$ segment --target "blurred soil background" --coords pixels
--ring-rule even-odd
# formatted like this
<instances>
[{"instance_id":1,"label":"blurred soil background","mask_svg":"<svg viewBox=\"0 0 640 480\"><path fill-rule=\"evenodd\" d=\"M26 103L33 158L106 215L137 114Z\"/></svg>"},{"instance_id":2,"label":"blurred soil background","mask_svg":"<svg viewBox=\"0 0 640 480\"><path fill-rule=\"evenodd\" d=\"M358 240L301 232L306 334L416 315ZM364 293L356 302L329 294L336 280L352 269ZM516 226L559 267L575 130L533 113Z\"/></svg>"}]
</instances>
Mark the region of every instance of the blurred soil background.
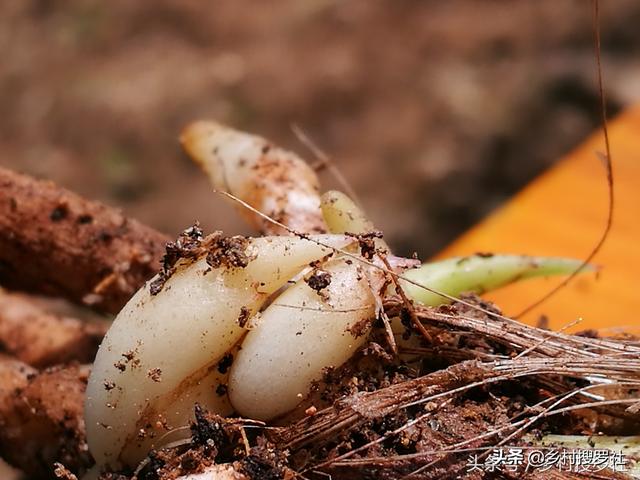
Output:
<instances>
[{"instance_id":1,"label":"blurred soil background","mask_svg":"<svg viewBox=\"0 0 640 480\"><path fill-rule=\"evenodd\" d=\"M122 207L126 212L173 235L197 219L209 230L222 229L229 233L247 233L231 208L213 194L206 179L181 152L177 138L182 127L197 118L214 118L238 128L263 135L313 161L313 157L291 131L291 124L299 125L334 160L358 194L368 213L402 254L417 250L425 259L505 200L598 127L599 112L594 70L591 9L588 0L449 1L369 0L234 0L210 2L192 0L0 1L0 165L50 179L82 194ZM602 1L603 58L611 114L640 97L640 3L636 0ZM337 184L324 172L325 186Z\"/></svg>"},{"instance_id":2,"label":"blurred soil background","mask_svg":"<svg viewBox=\"0 0 640 480\"><path fill-rule=\"evenodd\" d=\"M248 233L231 207L213 195L206 179L182 153L177 140L181 128L197 118L213 118L248 131L258 133L313 159L291 130L292 123L302 128L335 162L357 192L367 211L401 254L417 251L426 259L522 187L600 125L594 69L591 10L589 0L253 0L200 1L194 0L66 0L0 1L0 165L53 180L88 197L103 200L172 235L197 219L209 230L223 229L229 233ZM611 114L640 99L640 3L636 0L602 0L603 61ZM0 465L0 478L11 478L6 466ZM324 173L326 187L337 183Z\"/></svg>"}]
</instances>

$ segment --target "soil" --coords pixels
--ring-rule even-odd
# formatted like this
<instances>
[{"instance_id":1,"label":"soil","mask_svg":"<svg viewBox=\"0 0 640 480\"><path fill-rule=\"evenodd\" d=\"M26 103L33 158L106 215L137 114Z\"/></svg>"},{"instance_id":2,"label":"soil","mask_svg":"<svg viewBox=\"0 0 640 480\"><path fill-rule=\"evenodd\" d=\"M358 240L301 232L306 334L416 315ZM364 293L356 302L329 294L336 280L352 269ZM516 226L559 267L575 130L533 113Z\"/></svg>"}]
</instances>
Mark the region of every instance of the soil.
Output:
<instances>
[{"instance_id":1,"label":"soil","mask_svg":"<svg viewBox=\"0 0 640 480\"><path fill-rule=\"evenodd\" d=\"M161 291L165 284L175 271L177 262L187 263L196 261L204 252L206 261L210 268L205 273L205 274L213 268L217 269L221 267L232 268L243 268L248 265L250 258L246 251L249 244L248 238L241 236L225 237L219 230L203 238L203 232L197 223L183 231L175 242L167 242L165 249L165 253L161 261L161 269L158 275L149 285L151 295L156 295ZM243 315L242 310L240 317Z\"/></svg>"},{"instance_id":2,"label":"soil","mask_svg":"<svg viewBox=\"0 0 640 480\"><path fill-rule=\"evenodd\" d=\"M290 124L298 125L337 163L396 252L407 255L416 249L425 257L436 251L584 138L598 123L598 105L593 74L592 34L589 3L581 0L526 0L506 5L501 1L306 0L201 2L194 0L160 0L153 2L74 0L60 4L33 0L1 3L0 10L0 111L0 164L51 179L90 198L100 199L173 236L199 218L205 231L223 230L229 234L248 232L230 207L212 195L207 180L180 152L177 138L180 129L195 118L214 118L245 130L259 133L314 160L291 131ZM603 58L612 113L639 97L640 4L634 0L602 2ZM324 185L336 184L325 172Z\"/></svg>"}]
</instances>

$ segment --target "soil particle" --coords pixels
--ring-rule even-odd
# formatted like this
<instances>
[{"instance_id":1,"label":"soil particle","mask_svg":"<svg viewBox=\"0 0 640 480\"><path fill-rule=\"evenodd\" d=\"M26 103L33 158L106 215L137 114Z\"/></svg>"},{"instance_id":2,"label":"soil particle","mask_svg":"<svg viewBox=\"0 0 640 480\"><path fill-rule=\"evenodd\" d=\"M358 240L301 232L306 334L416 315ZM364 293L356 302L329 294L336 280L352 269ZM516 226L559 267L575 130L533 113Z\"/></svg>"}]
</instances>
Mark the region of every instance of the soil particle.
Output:
<instances>
[{"instance_id":1,"label":"soil particle","mask_svg":"<svg viewBox=\"0 0 640 480\"><path fill-rule=\"evenodd\" d=\"M379 239L383 238L383 233L379 231L371 231L371 232L360 234L345 233L348 235L356 238L360 246L361 254L364 258L368 260L372 260L375 255L376 251L375 239Z\"/></svg>"},{"instance_id":2,"label":"soil particle","mask_svg":"<svg viewBox=\"0 0 640 480\"><path fill-rule=\"evenodd\" d=\"M237 421L206 412L200 405L196 404L194 414L195 420L191 425L192 440L190 444L174 448L170 448L152 452L149 456L150 461L137 476L132 477L128 476L119 478L117 480L174 480L185 475L202 473L213 464L226 464L230 465L244 457L246 452ZM117 479L103 475L100 480L115 480Z\"/></svg>"},{"instance_id":3,"label":"soil particle","mask_svg":"<svg viewBox=\"0 0 640 480\"><path fill-rule=\"evenodd\" d=\"M289 478L286 465L287 458L284 452L274 449L268 442L260 441L258 446L251 449L250 453L240 461L238 470L243 473L252 480L281 480Z\"/></svg>"},{"instance_id":4,"label":"soil particle","mask_svg":"<svg viewBox=\"0 0 640 480\"><path fill-rule=\"evenodd\" d=\"M77 223L81 225L85 225L89 224L93 222L93 216L88 214L81 214L83 215L79 215L77 219Z\"/></svg>"},{"instance_id":5,"label":"soil particle","mask_svg":"<svg viewBox=\"0 0 640 480\"><path fill-rule=\"evenodd\" d=\"M587 338L591 338L596 339L600 337L599 333L597 330L593 329L586 329L588 330L583 330L575 333L577 334L575 335Z\"/></svg>"},{"instance_id":6,"label":"soil particle","mask_svg":"<svg viewBox=\"0 0 640 480\"><path fill-rule=\"evenodd\" d=\"M242 268L249 264L250 259L246 252L249 241L246 237L240 236L226 237L220 232L215 232L205 238L199 224L195 222L193 226L183 231L175 242L167 242L165 254L161 261L161 270L157 277L150 283L150 295L157 295L175 271L177 263L181 261L192 262L204 255L209 266L213 268L225 267L230 268Z\"/></svg>"},{"instance_id":7,"label":"soil particle","mask_svg":"<svg viewBox=\"0 0 640 480\"><path fill-rule=\"evenodd\" d=\"M203 238L203 232L200 228L197 222L195 224L182 232L175 242L167 242L165 249L165 253L161 261L161 270L157 278L150 283L150 291L151 295L157 295L162 289L175 270L175 266L178 261L182 259L195 259L201 252L201 246Z\"/></svg>"},{"instance_id":8,"label":"soil particle","mask_svg":"<svg viewBox=\"0 0 640 480\"><path fill-rule=\"evenodd\" d=\"M246 252L249 242L247 238L242 236L224 237L218 235L211 241L208 247L208 252L206 258L207 263L213 268L218 268L222 266L230 268L243 268L247 266L250 260Z\"/></svg>"},{"instance_id":9,"label":"soil particle","mask_svg":"<svg viewBox=\"0 0 640 480\"><path fill-rule=\"evenodd\" d=\"M550 325L548 316L544 314L541 314L538 319L536 323L536 327L540 329L547 330L549 330L549 325Z\"/></svg>"},{"instance_id":10,"label":"soil particle","mask_svg":"<svg viewBox=\"0 0 640 480\"><path fill-rule=\"evenodd\" d=\"M227 394L228 390L228 389L227 385L223 384L219 384L216 388L216 396L217 394L220 398L221 397Z\"/></svg>"},{"instance_id":11,"label":"soil particle","mask_svg":"<svg viewBox=\"0 0 640 480\"><path fill-rule=\"evenodd\" d=\"M365 356L372 356L387 362L393 361L393 356L388 353L381 345L375 342L371 342L363 349L362 354Z\"/></svg>"},{"instance_id":12,"label":"soil particle","mask_svg":"<svg viewBox=\"0 0 640 480\"><path fill-rule=\"evenodd\" d=\"M164 467L166 463L162 456L155 451L151 451L148 456L149 459L149 463L144 475L141 478L141 480L160 480L158 472Z\"/></svg>"},{"instance_id":13,"label":"soil particle","mask_svg":"<svg viewBox=\"0 0 640 480\"><path fill-rule=\"evenodd\" d=\"M314 269L310 275L305 280L309 287L319 293L330 285L332 277L330 272L325 271L320 269Z\"/></svg>"},{"instance_id":14,"label":"soil particle","mask_svg":"<svg viewBox=\"0 0 640 480\"><path fill-rule=\"evenodd\" d=\"M281 480L283 477L283 472L271 463L261 457L254 455L250 455L241 461L241 472L247 475L249 478L259 480Z\"/></svg>"},{"instance_id":15,"label":"soil particle","mask_svg":"<svg viewBox=\"0 0 640 480\"><path fill-rule=\"evenodd\" d=\"M225 428L225 422L224 418L217 415L208 413L197 403L194 408L195 416L195 422L191 423L192 442L196 445L217 449L222 445L229 440L229 436Z\"/></svg>"},{"instance_id":16,"label":"soil particle","mask_svg":"<svg viewBox=\"0 0 640 480\"><path fill-rule=\"evenodd\" d=\"M183 470L189 471L193 471L197 470L200 465L201 461L199 457L198 452L194 451L187 451L181 458L180 465Z\"/></svg>"},{"instance_id":17,"label":"soil particle","mask_svg":"<svg viewBox=\"0 0 640 480\"><path fill-rule=\"evenodd\" d=\"M55 467L54 472L55 477L61 480L78 480L76 476L60 463L55 463L54 466Z\"/></svg>"},{"instance_id":18,"label":"soil particle","mask_svg":"<svg viewBox=\"0 0 640 480\"><path fill-rule=\"evenodd\" d=\"M148 371L147 374L148 377L155 382L160 382L161 380L162 370L159 368L153 368Z\"/></svg>"},{"instance_id":19,"label":"soil particle","mask_svg":"<svg viewBox=\"0 0 640 480\"><path fill-rule=\"evenodd\" d=\"M135 357L135 351L131 350L130 350L122 354L122 355L128 362L133 360Z\"/></svg>"},{"instance_id":20,"label":"soil particle","mask_svg":"<svg viewBox=\"0 0 640 480\"><path fill-rule=\"evenodd\" d=\"M102 474L99 478L99 480L129 480L129 477L118 473L114 473L109 472ZM143 475L144 476L140 476L141 480L156 480L160 477L147 477Z\"/></svg>"},{"instance_id":21,"label":"soil particle","mask_svg":"<svg viewBox=\"0 0 640 480\"><path fill-rule=\"evenodd\" d=\"M233 363L234 358L232 354L228 353L224 355L224 356L219 362L217 366L218 372L222 374L226 374Z\"/></svg>"},{"instance_id":22,"label":"soil particle","mask_svg":"<svg viewBox=\"0 0 640 480\"><path fill-rule=\"evenodd\" d=\"M53 209L50 214L50 219L54 222L58 222L64 219L68 216L69 211L67 206L63 204L61 204Z\"/></svg>"},{"instance_id":23,"label":"soil particle","mask_svg":"<svg viewBox=\"0 0 640 480\"><path fill-rule=\"evenodd\" d=\"M125 371L128 364L132 368L136 368L140 366L140 360L141 359L137 358L138 353L138 349L133 349L126 352L122 353L122 357L125 358L113 364L117 369L121 371Z\"/></svg>"},{"instance_id":24,"label":"soil particle","mask_svg":"<svg viewBox=\"0 0 640 480\"><path fill-rule=\"evenodd\" d=\"M250 317L251 313L251 311L246 306L242 306L240 310L240 313L237 320L238 325L243 329L246 325Z\"/></svg>"},{"instance_id":25,"label":"soil particle","mask_svg":"<svg viewBox=\"0 0 640 480\"><path fill-rule=\"evenodd\" d=\"M372 322L371 319L366 318L359 321L352 325L347 330L354 338L358 338L368 333L369 332L369 328Z\"/></svg>"}]
</instances>

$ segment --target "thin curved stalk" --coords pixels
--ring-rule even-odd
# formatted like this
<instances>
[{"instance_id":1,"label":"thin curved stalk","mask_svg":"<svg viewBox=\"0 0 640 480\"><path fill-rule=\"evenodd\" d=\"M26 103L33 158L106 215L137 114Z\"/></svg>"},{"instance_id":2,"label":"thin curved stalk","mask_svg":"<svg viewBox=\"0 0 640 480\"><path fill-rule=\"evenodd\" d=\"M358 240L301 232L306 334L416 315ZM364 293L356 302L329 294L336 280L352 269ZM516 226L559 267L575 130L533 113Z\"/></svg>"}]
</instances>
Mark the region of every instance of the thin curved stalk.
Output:
<instances>
[{"instance_id":1,"label":"thin curved stalk","mask_svg":"<svg viewBox=\"0 0 640 480\"><path fill-rule=\"evenodd\" d=\"M406 271L403 276L424 286L442 292L451 296L457 296L465 292L472 292L480 294L493 290L514 282L535 277L570 274L581 266L582 261L572 259L552 257L538 257L519 255L496 254L492 255L479 254L465 257L456 257L437 262L427 263L416 269ZM407 295L413 299L423 304L433 306L450 303L450 300L436 293L431 292L405 281L401 280L401 284ZM582 271L595 271L594 267L589 266Z\"/></svg>"}]
</instances>

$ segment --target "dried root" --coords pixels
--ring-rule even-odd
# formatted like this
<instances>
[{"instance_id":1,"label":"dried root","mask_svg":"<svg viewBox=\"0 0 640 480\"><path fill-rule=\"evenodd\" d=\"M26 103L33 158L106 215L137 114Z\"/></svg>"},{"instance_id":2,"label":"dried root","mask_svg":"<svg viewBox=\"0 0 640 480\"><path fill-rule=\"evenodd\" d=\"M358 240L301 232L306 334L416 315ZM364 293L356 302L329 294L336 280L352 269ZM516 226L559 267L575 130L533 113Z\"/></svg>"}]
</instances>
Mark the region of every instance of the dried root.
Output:
<instances>
[{"instance_id":1,"label":"dried root","mask_svg":"<svg viewBox=\"0 0 640 480\"><path fill-rule=\"evenodd\" d=\"M154 230L126 217L119 211L96 202L89 201L50 182L41 181L0 168L0 284L8 288L61 296L104 312L116 313L142 284L156 273L168 238Z\"/></svg>"},{"instance_id":2,"label":"dried root","mask_svg":"<svg viewBox=\"0 0 640 480\"><path fill-rule=\"evenodd\" d=\"M3 357L0 361L0 451L2 458L27 474L36 478L54 478L55 462L63 464L74 473L80 475L93 464L85 439L83 412L83 404L88 372L86 367L74 365L62 368L54 368L38 373L23 363Z\"/></svg>"},{"instance_id":3,"label":"dried root","mask_svg":"<svg viewBox=\"0 0 640 480\"><path fill-rule=\"evenodd\" d=\"M29 379L37 374L37 370L20 361L0 353L0 412L8 412L12 407L14 391L24 388L28 383Z\"/></svg>"},{"instance_id":4,"label":"dried root","mask_svg":"<svg viewBox=\"0 0 640 480\"><path fill-rule=\"evenodd\" d=\"M24 295L0 291L0 349L19 360L37 368L39 368L76 361L82 363L92 362L102 339L107 329L106 323L91 323L68 317L64 317L49 313L36 306Z\"/></svg>"}]
</instances>

